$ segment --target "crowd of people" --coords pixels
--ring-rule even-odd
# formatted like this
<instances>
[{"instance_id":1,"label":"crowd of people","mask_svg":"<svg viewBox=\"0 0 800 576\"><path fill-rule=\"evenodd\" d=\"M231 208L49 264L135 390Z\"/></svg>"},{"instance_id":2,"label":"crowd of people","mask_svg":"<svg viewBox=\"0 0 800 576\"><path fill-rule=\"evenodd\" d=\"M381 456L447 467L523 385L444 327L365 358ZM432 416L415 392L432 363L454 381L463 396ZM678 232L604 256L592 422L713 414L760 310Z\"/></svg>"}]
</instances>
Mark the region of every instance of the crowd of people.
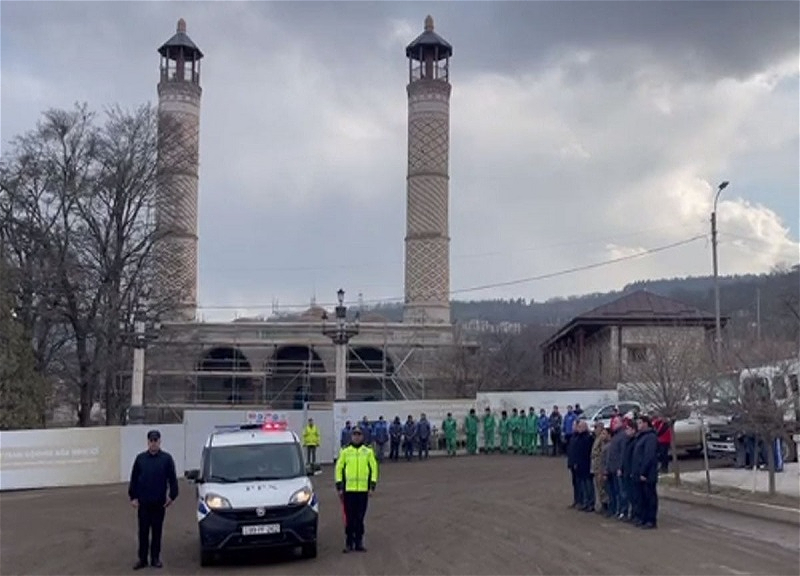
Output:
<instances>
[{"instance_id":1,"label":"crowd of people","mask_svg":"<svg viewBox=\"0 0 800 576\"><path fill-rule=\"evenodd\" d=\"M483 453L566 456L572 482L573 503L569 507L583 511L592 511L647 529L657 528L658 498L656 488L659 472L667 472L672 429L667 420L637 413L622 415L615 409L607 426L601 421L589 424L579 403L568 407L563 415L557 405L548 413L542 408L501 410L498 416L487 407L480 418L472 408L460 423L449 412L439 428L430 422L423 412L417 420L410 414L403 423L398 415L389 423L382 415L374 422L365 417L357 423L347 421L340 435L340 447L350 446L353 429L359 429L363 435L363 444L372 447L378 462L429 458L430 449L437 448L454 457L462 446L468 455ZM479 448L479 432L482 432L482 444Z\"/></svg>"},{"instance_id":2,"label":"crowd of people","mask_svg":"<svg viewBox=\"0 0 800 576\"><path fill-rule=\"evenodd\" d=\"M450 412L439 426L429 421L424 412L416 421L413 415L408 415L404 422L396 415L391 423L382 416L372 422L365 416L358 422L347 421L340 432L340 448L349 445L351 431L357 425L364 434L364 444L372 447L379 461L387 457L393 461L403 458L407 460L428 458L430 450L439 449L452 456L462 449L468 454L491 453L533 455L565 455L577 422L586 417L579 403L568 407L563 415L558 406L554 406L549 414L542 407L538 412L535 408L502 410L497 414L487 407L479 418L475 409L471 409L460 423ZM663 470L668 466L668 454L671 430L666 421L654 420L654 424L658 429L658 457ZM319 433L308 433L319 443ZM615 410L611 419L621 418L619 412ZM637 418L639 414L631 414L631 418Z\"/></svg>"},{"instance_id":3,"label":"crowd of people","mask_svg":"<svg viewBox=\"0 0 800 576\"><path fill-rule=\"evenodd\" d=\"M573 501L570 507L584 512L597 512L646 529L657 528L658 499L656 487L659 473L659 443L653 417L642 415L633 418L614 417L607 429L602 422L596 422L592 433L586 420L578 420L567 445L567 465L571 475L573 494Z\"/></svg>"}]
</instances>

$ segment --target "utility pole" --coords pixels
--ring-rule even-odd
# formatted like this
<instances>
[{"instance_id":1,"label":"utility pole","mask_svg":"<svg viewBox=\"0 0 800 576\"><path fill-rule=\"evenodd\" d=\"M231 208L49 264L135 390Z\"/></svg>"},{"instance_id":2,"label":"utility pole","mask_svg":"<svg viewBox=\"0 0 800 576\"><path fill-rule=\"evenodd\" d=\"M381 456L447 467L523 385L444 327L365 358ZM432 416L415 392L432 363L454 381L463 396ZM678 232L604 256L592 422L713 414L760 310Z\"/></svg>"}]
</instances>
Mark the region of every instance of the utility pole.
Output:
<instances>
[{"instance_id":1,"label":"utility pole","mask_svg":"<svg viewBox=\"0 0 800 576\"><path fill-rule=\"evenodd\" d=\"M720 303L717 246L717 204L720 193L729 185L729 181L723 181L718 187L715 195L711 217L712 252L715 301L715 349L717 370L721 369L722 359L722 345L721 328Z\"/></svg>"}]
</instances>

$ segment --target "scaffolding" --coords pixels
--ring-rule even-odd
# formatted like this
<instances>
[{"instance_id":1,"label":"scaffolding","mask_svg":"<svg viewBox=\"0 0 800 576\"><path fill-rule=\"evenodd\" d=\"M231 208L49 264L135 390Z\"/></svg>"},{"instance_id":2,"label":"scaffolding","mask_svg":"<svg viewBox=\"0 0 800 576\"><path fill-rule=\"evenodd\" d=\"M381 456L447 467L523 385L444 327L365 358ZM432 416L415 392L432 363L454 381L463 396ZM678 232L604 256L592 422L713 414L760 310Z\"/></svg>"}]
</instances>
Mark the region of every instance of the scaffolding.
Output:
<instances>
[{"instance_id":1,"label":"scaffolding","mask_svg":"<svg viewBox=\"0 0 800 576\"><path fill-rule=\"evenodd\" d=\"M335 375L334 346L328 338L322 335L320 322L235 322L227 324L175 324L148 350L146 358L145 402L148 406L164 408L238 406L267 406L277 409L300 409L308 402L328 402L333 400ZM420 324L362 323L360 335L347 345L348 400L362 401L403 400L449 397L437 363L443 348L453 345L451 326Z\"/></svg>"}]
</instances>

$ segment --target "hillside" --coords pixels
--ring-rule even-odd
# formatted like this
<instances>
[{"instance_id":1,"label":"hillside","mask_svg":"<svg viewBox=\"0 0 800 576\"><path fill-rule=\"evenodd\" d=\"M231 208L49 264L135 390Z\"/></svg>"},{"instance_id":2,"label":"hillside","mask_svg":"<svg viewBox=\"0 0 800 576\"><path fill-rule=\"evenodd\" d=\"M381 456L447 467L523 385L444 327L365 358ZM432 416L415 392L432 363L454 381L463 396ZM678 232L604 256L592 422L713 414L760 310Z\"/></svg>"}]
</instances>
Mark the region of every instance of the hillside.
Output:
<instances>
[{"instance_id":1,"label":"hillside","mask_svg":"<svg viewBox=\"0 0 800 576\"><path fill-rule=\"evenodd\" d=\"M708 312L714 312L713 276L638 281L627 285L618 291L555 298L542 302L529 301L523 298L511 300L491 300L453 301L451 305L455 323L465 323L471 320L483 320L493 324L504 322L519 323L525 325L558 327L577 315L609 302L629 292L642 289L679 300ZM738 333L755 329L759 296L762 333L780 335L786 338L795 338L798 330L798 293L800 289L800 267L796 266L792 269L759 275L728 276L720 278L720 306L722 315L731 317L731 328ZM398 322L402 317L402 305L380 305L370 309Z\"/></svg>"}]
</instances>

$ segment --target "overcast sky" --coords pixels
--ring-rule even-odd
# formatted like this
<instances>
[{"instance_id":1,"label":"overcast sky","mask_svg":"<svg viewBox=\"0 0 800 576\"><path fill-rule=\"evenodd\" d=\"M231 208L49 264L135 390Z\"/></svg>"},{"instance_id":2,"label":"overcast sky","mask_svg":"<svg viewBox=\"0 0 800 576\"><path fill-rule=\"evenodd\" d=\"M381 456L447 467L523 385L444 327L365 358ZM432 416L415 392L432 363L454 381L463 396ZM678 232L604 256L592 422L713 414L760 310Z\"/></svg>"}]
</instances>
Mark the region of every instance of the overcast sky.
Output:
<instances>
[{"instance_id":1,"label":"overcast sky","mask_svg":"<svg viewBox=\"0 0 800 576\"><path fill-rule=\"evenodd\" d=\"M83 101L98 110L113 102L131 106L157 99L158 47L174 33L178 17L186 18L189 35L203 51L200 167L200 298L206 320L268 312L274 299L285 309L307 306L315 292L319 303L330 303L341 286L353 300L361 292L365 301L402 298L405 221L407 43L420 33L427 13L434 15L437 32L452 43L450 204L451 288L455 291L554 273L668 245L708 233L713 190L722 179L731 181L718 205L721 274L767 272L776 264L798 262L799 53L798 2L278 2L1 2L2 143L33 126L42 110ZM708 237L637 259L546 279L454 294L459 299L524 297L537 299L616 289L639 279L711 274L711 246Z\"/></svg>"}]
</instances>

